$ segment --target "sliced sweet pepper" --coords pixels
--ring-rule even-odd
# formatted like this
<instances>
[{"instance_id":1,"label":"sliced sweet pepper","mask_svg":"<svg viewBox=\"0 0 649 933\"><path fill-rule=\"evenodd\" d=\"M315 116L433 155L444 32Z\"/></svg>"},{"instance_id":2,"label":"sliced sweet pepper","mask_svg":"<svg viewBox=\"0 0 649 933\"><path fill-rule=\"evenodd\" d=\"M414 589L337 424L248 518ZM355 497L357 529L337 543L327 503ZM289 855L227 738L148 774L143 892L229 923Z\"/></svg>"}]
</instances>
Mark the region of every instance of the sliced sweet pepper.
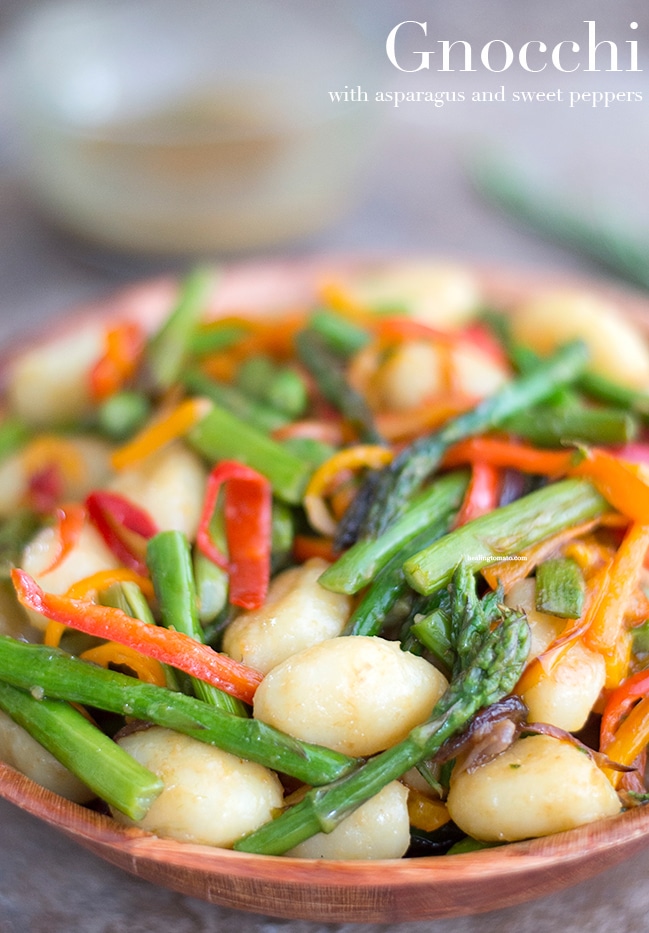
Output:
<instances>
[{"instance_id":1,"label":"sliced sweet pepper","mask_svg":"<svg viewBox=\"0 0 649 933\"><path fill-rule=\"evenodd\" d=\"M269 587L272 539L272 489L268 479L250 467L237 461L225 460L216 465L209 476L196 541L199 550L229 574L229 599L232 604L248 609L258 608L265 600ZM210 532L210 526L220 492L224 488L225 532L228 554L223 554L213 541Z\"/></svg>"},{"instance_id":2,"label":"sliced sweet pepper","mask_svg":"<svg viewBox=\"0 0 649 933\"><path fill-rule=\"evenodd\" d=\"M247 703L251 702L262 677L261 673L217 652L184 633L154 625L132 618L119 609L97 604L87 599L77 600L44 592L28 573L15 567L10 574L19 600L23 606L51 620L98 638L118 642L162 663L167 664L217 687Z\"/></svg>"}]
</instances>

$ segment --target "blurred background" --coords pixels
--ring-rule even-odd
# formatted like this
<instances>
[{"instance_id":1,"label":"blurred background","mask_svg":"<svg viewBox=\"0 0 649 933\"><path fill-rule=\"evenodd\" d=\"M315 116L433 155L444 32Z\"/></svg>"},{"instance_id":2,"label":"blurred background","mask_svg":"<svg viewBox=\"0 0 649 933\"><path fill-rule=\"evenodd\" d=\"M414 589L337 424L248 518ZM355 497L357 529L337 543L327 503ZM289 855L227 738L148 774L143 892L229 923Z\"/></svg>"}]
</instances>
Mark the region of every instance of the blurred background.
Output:
<instances>
[{"instance_id":1,"label":"blurred background","mask_svg":"<svg viewBox=\"0 0 649 933\"><path fill-rule=\"evenodd\" d=\"M29 323L122 283L162 270L184 268L195 259L237 260L249 257L347 252L440 254L609 275L621 272L538 235L501 210L513 184L540 204L577 214L581 246L602 248L601 224L607 227L604 253L645 247L649 195L644 175L649 93L645 71L586 72L587 20L596 21L597 39L617 43L620 70L630 67L630 41L638 42L640 68L649 37L639 1L553 0L426 2L419 0L240 0L1 0L0 17L0 340ZM481 48L492 39L508 41L516 53L525 41L579 42L583 53L563 59L583 66L572 73L523 71L516 63L501 73L487 71L479 62ZM384 44L391 29L404 19L428 22L428 39L417 26L401 32L398 51L408 69L422 61L415 51L438 48L437 39L472 43L475 72L439 73L439 51L427 71L401 72L388 61ZM418 91L449 92L442 107L426 101L375 101L375 93ZM554 92L561 88L563 100L512 101L513 91ZM332 102L330 92L362 88L369 100ZM594 106L594 92L614 94L620 99ZM553 216L541 218L553 233L567 228ZM608 46L597 51L602 70L611 66ZM492 92L493 100L472 101L473 92ZM495 44L491 61L499 68L502 45ZM581 95L575 106L568 105L569 92Z\"/></svg>"}]
</instances>

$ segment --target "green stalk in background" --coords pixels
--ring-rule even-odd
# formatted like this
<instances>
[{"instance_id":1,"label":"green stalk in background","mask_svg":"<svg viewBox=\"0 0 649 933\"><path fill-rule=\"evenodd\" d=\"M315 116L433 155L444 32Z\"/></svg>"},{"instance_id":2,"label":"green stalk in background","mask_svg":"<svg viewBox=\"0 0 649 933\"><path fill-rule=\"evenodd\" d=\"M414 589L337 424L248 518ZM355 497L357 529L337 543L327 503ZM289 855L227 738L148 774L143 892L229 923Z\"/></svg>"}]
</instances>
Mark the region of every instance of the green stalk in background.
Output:
<instances>
[{"instance_id":1,"label":"green stalk in background","mask_svg":"<svg viewBox=\"0 0 649 933\"><path fill-rule=\"evenodd\" d=\"M147 370L156 391L162 392L168 389L177 381L184 366L191 353L192 341L198 323L205 310L207 302L214 285L215 273L213 269L197 268L188 275L182 284L180 296L174 309L154 335L149 340L145 354Z\"/></svg>"},{"instance_id":2,"label":"green stalk in background","mask_svg":"<svg viewBox=\"0 0 649 933\"><path fill-rule=\"evenodd\" d=\"M140 764L103 733L78 711L64 701L52 699L37 699L34 695L0 681L0 708L25 730L99 797L134 820L142 819L163 788L163 783L158 777Z\"/></svg>"},{"instance_id":3,"label":"green stalk in background","mask_svg":"<svg viewBox=\"0 0 649 933\"><path fill-rule=\"evenodd\" d=\"M300 741L257 720L240 717L207 704L196 698L137 680L121 673L104 669L46 646L26 644L8 636L0 636L0 680L26 691L36 691L49 698L60 699L151 722L187 735L240 757L257 762L281 773L289 775L304 783L316 786L335 780L353 769L357 763L355 759L323 747Z\"/></svg>"}]
</instances>

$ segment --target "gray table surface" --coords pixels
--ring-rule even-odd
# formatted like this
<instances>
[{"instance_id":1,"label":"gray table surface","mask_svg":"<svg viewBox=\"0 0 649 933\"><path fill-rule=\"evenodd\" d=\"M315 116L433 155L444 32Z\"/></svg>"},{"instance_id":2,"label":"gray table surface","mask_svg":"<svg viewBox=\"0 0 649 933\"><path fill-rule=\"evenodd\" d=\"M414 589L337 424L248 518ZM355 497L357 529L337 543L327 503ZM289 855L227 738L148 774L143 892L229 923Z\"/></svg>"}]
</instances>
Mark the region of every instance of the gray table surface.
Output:
<instances>
[{"instance_id":1,"label":"gray table surface","mask_svg":"<svg viewBox=\"0 0 649 933\"><path fill-rule=\"evenodd\" d=\"M456 257L607 278L606 273L579 257L527 233L483 203L467 181L461 162L469 140L494 141L518 153L516 158L554 173L558 186L620 205L641 222L649 206L646 172L647 106L575 113L536 105L524 111L507 106L485 113L478 105L459 111L410 107L389 115L381 141L369 159L356 200L336 225L312 238L268 251L268 255L311 255L323 252L413 252ZM259 917L208 905L140 881L92 856L7 803L0 800L0 933L119 933L226 931L306 933L329 929L380 930L381 925L333 925ZM0 339L6 341L26 326L35 326L73 304L108 293L117 286L149 273L152 268L107 259L70 242L42 221L21 184L6 119L6 102L0 93ZM565 892L485 915L391 926L404 933L434 928L439 933L520 933L638 931L649 929L649 851ZM560 3L546 3L543 9L571 24L605 13L600 5L580 1L566 11ZM642 86L648 99L643 76L598 75L598 86ZM479 4L466 2L454 13L446 10L446 26L456 15L464 28ZM639 2L616 4L616 14L624 26L638 13ZM378 33L386 21L396 22L395 4L385 4L375 29ZM495 3L496 20L506 15L507 3ZM358 0L357 11L368 19L369 5ZM482 25L483 40L498 33ZM7 2L4 14L19 5Z\"/></svg>"}]
</instances>

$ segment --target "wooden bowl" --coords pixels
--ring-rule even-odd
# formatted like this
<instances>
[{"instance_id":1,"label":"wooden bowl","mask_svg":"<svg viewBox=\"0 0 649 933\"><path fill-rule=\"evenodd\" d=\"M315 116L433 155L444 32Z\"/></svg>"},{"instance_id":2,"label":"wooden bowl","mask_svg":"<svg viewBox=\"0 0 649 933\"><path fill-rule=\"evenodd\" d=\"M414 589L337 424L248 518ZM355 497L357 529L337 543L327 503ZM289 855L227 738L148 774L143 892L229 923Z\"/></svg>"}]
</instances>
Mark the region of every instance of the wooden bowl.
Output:
<instances>
[{"instance_id":1,"label":"wooden bowl","mask_svg":"<svg viewBox=\"0 0 649 933\"><path fill-rule=\"evenodd\" d=\"M142 879L211 903L268 916L327 922L396 922L438 919L499 909L555 892L587 879L633 855L649 844L649 808L641 807L561 834L460 855L383 861L334 861L251 855L160 838L136 829L123 827L105 815L67 801L42 788L7 765L0 763L0 796L56 828L103 859ZM312 295L314 276L328 274L337 262L233 267L228 273L216 310L272 310L287 299L296 303ZM172 280L160 280L135 287L80 313L114 316L127 309L148 321L160 319L176 286ZM479 269L487 296L506 305L557 280L534 274ZM635 294L621 293L604 286L581 282L582 286L610 293L634 319L649 321L649 301Z\"/></svg>"}]
</instances>

